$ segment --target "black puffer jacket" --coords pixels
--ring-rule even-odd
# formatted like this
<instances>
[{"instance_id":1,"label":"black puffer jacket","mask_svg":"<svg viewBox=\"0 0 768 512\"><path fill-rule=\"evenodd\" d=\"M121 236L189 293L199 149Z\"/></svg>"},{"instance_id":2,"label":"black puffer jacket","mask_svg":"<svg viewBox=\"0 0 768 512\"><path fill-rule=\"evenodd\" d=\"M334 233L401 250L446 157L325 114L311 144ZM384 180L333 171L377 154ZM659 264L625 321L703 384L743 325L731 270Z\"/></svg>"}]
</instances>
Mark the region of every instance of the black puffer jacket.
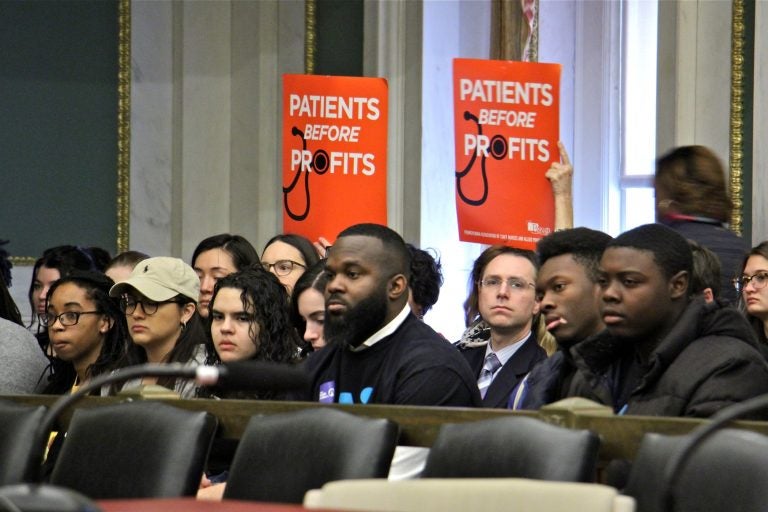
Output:
<instances>
[{"instance_id":1,"label":"black puffer jacket","mask_svg":"<svg viewBox=\"0 0 768 512\"><path fill-rule=\"evenodd\" d=\"M709 417L725 406L768 392L768 365L757 349L757 342L746 320L737 310L718 304L708 304L697 298L688 305L673 328L657 346L642 369L642 375L637 386L630 394L625 413L637 415ZM614 338L605 331L576 345L570 352L577 369L570 384L568 396L582 396L616 408L619 404L614 403L613 389L621 388L613 376L618 375L617 366L628 341Z\"/></svg>"},{"instance_id":2,"label":"black puffer jacket","mask_svg":"<svg viewBox=\"0 0 768 512\"><path fill-rule=\"evenodd\" d=\"M571 381L576 370L568 349L561 346L554 354L539 363L531 370L524 383L525 391L518 407L520 409L538 409L543 406L567 397Z\"/></svg>"}]
</instances>

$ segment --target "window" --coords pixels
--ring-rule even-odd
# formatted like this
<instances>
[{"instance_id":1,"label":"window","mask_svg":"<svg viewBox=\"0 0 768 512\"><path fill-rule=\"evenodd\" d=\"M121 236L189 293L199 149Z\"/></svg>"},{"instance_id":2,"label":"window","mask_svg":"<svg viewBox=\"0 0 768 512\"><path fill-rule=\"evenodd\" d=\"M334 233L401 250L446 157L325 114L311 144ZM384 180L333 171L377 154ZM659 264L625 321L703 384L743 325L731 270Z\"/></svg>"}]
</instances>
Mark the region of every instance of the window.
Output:
<instances>
[{"instance_id":1,"label":"window","mask_svg":"<svg viewBox=\"0 0 768 512\"><path fill-rule=\"evenodd\" d=\"M651 0L625 0L622 21L622 46L624 58L622 63L621 130L621 174L618 181L621 195L621 232L642 224L655 222L655 202L653 185L656 151L656 129L657 35L658 3Z\"/></svg>"}]
</instances>

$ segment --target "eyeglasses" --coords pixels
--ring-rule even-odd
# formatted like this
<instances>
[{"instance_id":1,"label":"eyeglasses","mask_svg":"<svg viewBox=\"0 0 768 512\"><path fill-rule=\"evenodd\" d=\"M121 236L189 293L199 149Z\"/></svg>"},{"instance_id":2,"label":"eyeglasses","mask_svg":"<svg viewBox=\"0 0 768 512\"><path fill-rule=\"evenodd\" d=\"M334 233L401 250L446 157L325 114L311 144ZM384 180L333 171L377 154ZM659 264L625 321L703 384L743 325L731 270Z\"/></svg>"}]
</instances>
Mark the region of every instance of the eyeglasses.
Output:
<instances>
[{"instance_id":1,"label":"eyeglasses","mask_svg":"<svg viewBox=\"0 0 768 512\"><path fill-rule=\"evenodd\" d=\"M125 314L130 315L134 313L138 305L140 304L145 315L150 316L156 313L160 305L170 303L182 303L178 300L170 300L158 302L145 299L139 300L134 297L127 295L123 295L120 300L120 308Z\"/></svg>"},{"instance_id":2,"label":"eyeglasses","mask_svg":"<svg viewBox=\"0 0 768 512\"><path fill-rule=\"evenodd\" d=\"M289 274L293 271L295 266L306 268L305 265L295 261L285 259L287 260L279 260L274 263L270 263L262 262L262 265L265 270L270 271L274 268L274 273L279 276L284 276Z\"/></svg>"},{"instance_id":3,"label":"eyeglasses","mask_svg":"<svg viewBox=\"0 0 768 512\"><path fill-rule=\"evenodd\" d=\"M521 279L512 277L505 280L497 277L491 277L480 280L478 283L479 286L492 290L499 290L504 282L512 292L522 292L529 286L533 288L536 286L532 283L527 282Z\"/></svg>"},{"instance_id":4,"label":"eyeglasses","mask_svg":"<svg viewBox=\"0 0 768 512\"><path fill-rule=\"evenodd\" d=\"M41 324L46 327L49 327L55 324L56 320L58 320L62 326L73 326L77 324L81 315L90 314L102 314L102 311L95 311L77 312L71 311L69 312L65 312L58 315L51 313L40 314L39 319Z\"/></svg>"},{"instance_id":5,"label":"eyeglasses","mask_svg":"<svg viewBox=\"0 0 768 512\"><path fill-rule=\"evenodd\" d=\"M768 272L762 272L758 272L751 276L746 275L733 279L733 284L738 292L742 292L751 281L754 289L757 290L764 288L768 283Z\"/></svg>"}]
</instances>

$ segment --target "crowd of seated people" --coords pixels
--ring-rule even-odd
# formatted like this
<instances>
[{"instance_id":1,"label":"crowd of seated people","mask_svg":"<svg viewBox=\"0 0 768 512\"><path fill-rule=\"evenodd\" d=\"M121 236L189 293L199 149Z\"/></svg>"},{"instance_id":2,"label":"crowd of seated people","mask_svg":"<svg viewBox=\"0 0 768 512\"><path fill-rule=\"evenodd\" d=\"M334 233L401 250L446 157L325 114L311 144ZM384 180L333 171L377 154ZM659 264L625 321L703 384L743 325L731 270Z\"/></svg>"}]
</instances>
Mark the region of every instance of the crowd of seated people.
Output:
<instances>
[{"instance_id":1,"label":"crowd of seated people","mask_svg":"<svg viewBox=\"0 0 768 512\"><path fill-rule=\"evenodd\" d=\"M222 233L199 242L188 264L181 259L129 251L112 258L102 248L68 245L49 248L34 264L28 297L33 314L27 326L34 334L48 364L38 377L36 390L62 394L90 376L142 363L219 364L224 361L253 358L290 364L306 360L313 384L301 398L325 402L477 405L502 408L532 408L565 396L584 396L612 406L617 412L709 416L719 407L698 404L655 406L665 399L639 404L635 397L664 394L664 386L702 338L727 343L729 359L708 370L721 379L730 374L751 375L750 386L726 386L731 398L712 392L720 406L762 391L763 356L752 362L751 353L768 354L768 316L761 298L768 280L768 251L763 243L741 254L741 268L734 268L734 234L723 226L731 208L721 163L711 151L698 145L678 148L658 159L656 186L658 222L613 238L588 228L572 228L571 181L573 170L564 147L559 144L560 160L547 171L556 198L558 230L540 241L537 252L501 246L488 247L474 263L464 304L467 331L450 346L426 324L411 325L410 316L420 320L437 300L443 279L438 256L407 243L393 230L369 224L352 226L335 237L333 245L323 238L315 242L295 233L272 236L259 254L244 236ZM144 384L163 384L187 398L216 395L216 390L200 390L188 381L168 377L120 384L101 392L110 393ZM249 326L242 344L234 334L236 321ZM9 320L19 322L18 308L11 303ZM595 379L610 382L606 389L593 389ZM695 381L699 391L705 391L706 374ZM213 298L219 296L219 310L211 317ZM392 349L401 339L410 344L408 349ZM107 282L115 282L105 297L101 296ZM62 303L65 293L79 295ZM680 346L666 346L671 336ZM591 354L596 343L600 361ZM102 332L91 332L98 321ZM717 380L710 387L724 389Z\"/></svg>"},{"instance_id":2,"label":"crowd of seated people","mask_svg":"<svg viewBox=\"0 0 768 512\"><path fill-rule=\"evenodd\" d=\"M443 278L438 256L409 244L394 230L378 224L354 224L332 239L313 242L295 233L272 237L259 255L247 238L230 234L213 235L199 243L190 261L129 251L112 258L97 248L62 246L47 249L34 265L28 296L34 317L24 323L5 286L11 275L6 263L0 282L0 332L8 358L18 362L10 384L0 380L1 392L66 394L97 375L144 363L218 364L252 360L303 366L310 385L289 394L200 388L190 380L165 377L130 381L102 389L101 394L113 394L147 385L164 386L184 398L289 399L325 403L414 405L534 409L567 397L583 397L611 407L616 414L710 417L724 407L768 392L768 241L742 252L734 264L732 236L721 221L731 206L726 194L719 211L701 209L686 183L709 179L714 190L726 186L717 176L719 162L704 147L680 148L658 160L658 223L639 226L613 238L599 231L567 225L572 218L560 212L558 229L539 241L536 252L503 246L489 246L475 261L469 277L469 296L445 298L463 303L467 328L460 340L447 340L422 320L438 297ZM569 197L572 169L562 146L561 161L550 170L553 187ZM204 486L225 479L226 465L210 468Z\"/></svg>"}]
</instances>

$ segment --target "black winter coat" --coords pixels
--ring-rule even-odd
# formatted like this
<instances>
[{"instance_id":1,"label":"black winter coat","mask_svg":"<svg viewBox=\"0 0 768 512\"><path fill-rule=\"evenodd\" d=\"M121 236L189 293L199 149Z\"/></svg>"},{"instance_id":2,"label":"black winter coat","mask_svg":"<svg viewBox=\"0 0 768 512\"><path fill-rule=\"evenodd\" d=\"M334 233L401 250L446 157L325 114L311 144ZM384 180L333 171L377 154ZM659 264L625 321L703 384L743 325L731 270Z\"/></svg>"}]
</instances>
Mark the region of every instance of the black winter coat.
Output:
<instances>
[{"instance_id":1,"label":"black winter coat","mask_svg":"<svg viewBox=\"0 0 768 512\"><path fill-rule=\"evenodd\" d=\"M745 318L734 308L715 303L707 304L698 297L688 305L672 329L657 346L642 369L639 383L630 394L624 412L635 415L709 417L724 407L768 392L768 364L758 351L756 338ZM614 393L622 384L614 381L621 355L626 348L627 341L611 337L607 330L572 347L571 352L576 370L569 385L568 396L581 396L617 408L623 405L615 403Z\"/></svg>"}]
</instances>

